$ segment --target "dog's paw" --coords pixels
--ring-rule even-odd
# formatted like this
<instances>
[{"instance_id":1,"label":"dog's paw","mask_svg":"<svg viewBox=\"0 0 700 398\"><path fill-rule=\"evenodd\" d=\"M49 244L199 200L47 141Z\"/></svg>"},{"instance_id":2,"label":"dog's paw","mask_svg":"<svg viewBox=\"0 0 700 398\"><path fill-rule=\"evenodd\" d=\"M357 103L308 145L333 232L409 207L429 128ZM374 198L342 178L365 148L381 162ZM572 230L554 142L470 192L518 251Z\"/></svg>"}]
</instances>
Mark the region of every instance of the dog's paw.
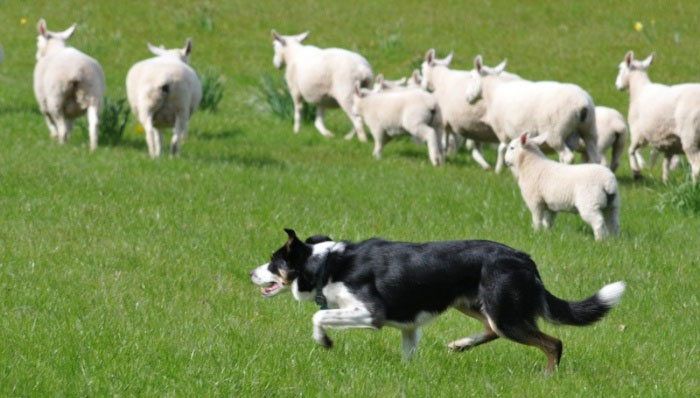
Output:
<instances>
[{"instance_id":1,"label":"dog's paw","mask_svg":"<svg viewBox=\"0 0 700 398\"><path fill-rule=\"evenodd\" d=\"M452 342L448 344L448 348L449 352L457 353L458 352L462 352L468 350L473 347L473 345L460 340L457 340Z\"/></svg>"}]
</instances>

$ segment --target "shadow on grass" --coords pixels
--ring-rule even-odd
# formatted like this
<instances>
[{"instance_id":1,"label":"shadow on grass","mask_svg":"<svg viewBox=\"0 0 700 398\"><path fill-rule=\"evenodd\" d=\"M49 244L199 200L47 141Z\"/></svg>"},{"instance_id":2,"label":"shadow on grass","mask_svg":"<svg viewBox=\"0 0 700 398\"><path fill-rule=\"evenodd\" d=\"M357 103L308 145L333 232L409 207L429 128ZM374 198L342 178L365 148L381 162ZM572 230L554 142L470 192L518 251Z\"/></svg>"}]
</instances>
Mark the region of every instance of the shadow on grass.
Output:
<instances>
[{"instance_id":1,"label":"shadow on grass","mask_svg":"<svg viewBox=\"0 0 700 398\"><path fill-rule=\"evenodd\" d=\"M197 137L195 138L207 141L214 140L223 140L235 137L244 134L243 130L236 128L229 129L215 132L205 131L202 132L198 131L193 131L191 134L192 137Z\"/></svg>"},{"instance_id":2,"label":"shadow on grass","mask_svg":"<svg viewBox=\"0 0 700 398\"><path fill-rule=\"evenodd\" d=\"M654 178L651 174L646 174L641 177L636 179L630 175L626 175L616 176L619 185L624 186L636 186L653 188L657 187L662 184L661 180Z\"/></svg>"},{"instance_id":3,"label":"shadow on grass","mask_svg":"<svg viewBox=\"0 0 700 398\"><path fill-rule=\"evenodd\" d=\"M238 165L249 168L256 168L260 169L267 168L273 168L281 170L286 168L286 164L269 156L251 155L227 154L208 154L194 154L190 159L201 162L214 164L216 163Z\"/></svg>"}]
</instances>

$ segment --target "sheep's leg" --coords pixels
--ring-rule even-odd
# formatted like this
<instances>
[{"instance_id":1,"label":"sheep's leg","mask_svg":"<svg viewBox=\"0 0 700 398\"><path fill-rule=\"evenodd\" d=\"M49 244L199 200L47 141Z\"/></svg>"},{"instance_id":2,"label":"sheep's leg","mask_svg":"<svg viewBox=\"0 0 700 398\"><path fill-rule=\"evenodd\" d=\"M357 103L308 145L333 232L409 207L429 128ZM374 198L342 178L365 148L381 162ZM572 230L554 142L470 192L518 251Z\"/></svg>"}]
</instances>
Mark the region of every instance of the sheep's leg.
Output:
<instances>
[{"instance_id":1,"label":"sheep's leg","mask_svg":"<svg viewBox=\"0 0 700 398\"><path fill-rule=\"evenodd\" d=\"M473 159L485 170L489 170L490 166L486 160L484 158L482 152L482 144L483 143L479 142L472 141L472 145L473 147L471 152ZM467 140L470 141L472 140Z\"/></svg>"},{"instance_id":2,"label":"sheep's leg","mask_svg":"<svg viewBox=\"0 0 700 398\"><path fill-rule=\"evenodd\" d=\"M381 159L381 154L384 146L388 141L388 137L383 130L379 129L370 129L372 135L374 139L374 144L373 157L376 159Z\"/></svg>"},{"instance_id":3,"label":"sheep's leg","mask_svg":"<svg viewBox=\"0 0 700 398\"><path fill-rule=\"evenodd\" d=\"M367 137L364 128L362 120L360 117L355 117L352 112L353 98L351 95L350 97L344 100L338 100L338 104L345 113L350 120L353 125L353 128L358 137L359 141L363 143L367 142ZM347 139L352 139L353 134L349 133L344 137Z\"/></svg>"},{"instance_id":4,"label":"sheep's leg","mask_svg":"<svg viewBox=\"0 0 700 398\"><path fill-rule=\"evenodd\" d=\"M607 229L605 219L602 214L600 210L595 208L589 207L583 207L579 208L579 212L583 220L591 226L593 230L595 239L597 241L603 240L607 235Z\"/></svg>"},{"instance_id":5,"label":"sheep's leg","mask_svg":"<svg viewBox=\"0 0 700 398\"><path fill-rule=\"evenodd\" d=\"M533 227L535 230L539 230L542 226L543 222L543 215L545 210L543 205L539 204L538 204L530 206L530 208L532 219Z\"/></svg>"},{"instance_id":6,"label":"sheep's leg","mask_svg":"<svg viewBox=\"0 0 700 398\"><path fill-rule=\"evenodd\" d=\"M435 129L426 125L422 125L417 128L416 135L421 138L427 142L429 158L431 162L434 166L440 166L443 162L443 154L440 137L440 133Z\"/></svg>"},{"instance_id":7,"label":"sheep's leg","mask_svg":"<svg viewBox=\"0 0 700 398\"><path fill-rule=\"evenodd\" d=\"M650 153L649 167L652 168L654 167L657 161L660 151L653 147ZM639 155L643 160L643 157L641 157L641 149L636 152L640 154ZM644 168L644 165L640 163L640 167Z\"/></svg>"},{"instance_id":8,"label":"sheep's leg","mask_svg":"<svg viewBox=\"0 0 700 398\"><path fill-rule=\"evenodd\" d=\"M640 169L644 169L647 166L642 153L641 148L639 148L635 151L634 155L638 165ZM650 167L653 167L657 157L658 157L658 154L655 149L652 149L651 155L652 164L650 164Z\"/></svg>"},{"instance_id":9,"label":"sheep's leg","mask_svg":"<svg viewBox=\"0 0 700 398\"><path fill-rule=\"evenodd\" d=\"M140 117L140 121L144 128L149 154L153 158L160 156L160 134L157 130L153 124L153 119L151 114L147 114Z\"/></svg>"},{"instance_id":10,"label":"sheep's leg","mask_svg":"<svg viewBox=\"0 0 700 398\"><path fill-rule=\"evenodd\" d=\"M296 94L292 94L293 105L294 111L294 122L293 129L294 133L299 133L301 124L301 114L303 107L303 101L301 96Z\"/></svg>"},{"instance_id":11,"label":"sheep's leg","mask_svg":"<svg viewBox=\"0 0 700 398\"><path fill-rule=\"evenodd\" d=\"M586 153L588 157L588 161L594 163L599 163L601 155L599 154L597 144L597 134L593 134L592 132L588 132L583 136L584 144L585 142ZM572 152L571 155L571 161L573 161L574 156ZM563 145L567 148L571 152L567 145Z\"/></svg>"},{"instance_id":12,"label":"sheep's leg","mask_svg":"<svg viewBox=\"0 0 700 398\"><path fill-rule=\"evenodd\" d=\"M669 182L668 181L670 168L671 158L672 160L672 155L668 153L664 153L664 157L662 163L662 181L665 183Z\"/></svg>"},{"instance_id":13,"label":"sheep's leg","mask_svg":"<svg viewBox=\"0 0 700 398\"><path fill-rule=\"evenodd\" d=\"M327 129L324 123L324 118L325 108L319 104L316 109L316 118L314 124L317 129L323 136L328 137L332 137L333 133Z\"/></svg>"},{"instance_id":14,"label":"sheep's leg","mask_svg":"<svg viewBox=\"0 0 700 398\"><path fill-rule=\"evenodd\" d=\"M635 135L631 135L631 140L630 145L628 149L628 153L630 165L633 175L634 179L638 179L641 178L640 168L643 167L643 160L640 152L641 144L638 140Z\"/></svg>"},{"instance_id":15,"label":"sheep's leg","mask_svg":"<svg viewBox=\"0 0 700 398\"><path fill-rule=\"evenodd\" d=\"M50 131L50 138L54 140L58 140L59 136L57 127L54 122L50 114L46 113L44 114L45 120L45 121Z\"/></svg>"},{"instance_id":16,"label":"sheep's leg","mask_svg":"<svg viewBox=\"0 0 700 398\"><path fill-rule=\"evenodd\" d=\"M498 148L498 154L497 163L495 169L495 173L500 173L503 167L504 163L504 158L507 147L507 143L501 142L500 141Z\"/></svg>"},{"instance_id":17,"label":"sheep's leg","mask_svg":"<svg viewBox=\"0 0 700 398\"><path fill-rule=\"evenodd\" d=\"M700 149L696 146L692 148L685 147L684 149L687 158L691 166L691 173L692 181L694 184L698 182L698 177L700 174Z\"/></svg>"},{"instance_id":18,"label":"sheep's leg","mask_svg":"<svg viewBox=\"0 0 700 398\"><path fill-rule=\"evenodd\" d=\"M54 118L57 128L58 138L58 142L62 145L66 143L69 137L69 134L72 127L72 122L64 117L63 116L59 116Z\"/></svg>"},{"instance_id":19,"label":"sheep's leg","mask_svg":"<svg viewBox=\"0 0 700 398\"><path fill-rule=\"evenodd\" d=\"M556 212L552 211L548 209L545 209L543 213L543 225L545 229L550 229L553 225L556 218Z\"/></svg>"},{"instance_id":20,"label":"sheep's leg","mask_svg":"<svg viewBox=\"0 0 700 398\"><path fill-rule=\"evenodd\" d=\"M98 146L98 129L99 117L98 106L92 105L87 108L87 116L89 128L90 150L94 152Z\"/></svg>"},{"instance_id":21,"label":"sheep's leg","mask_svg":"<svg viewBox=\"0 0 700 398\"><path fill-rule=\"evenodd\" d=\"M171 141L170 148L170 152L171 156L175 156L179 154L181 142L183 141L186 135L188 127L188 118L183 115L179 115L176 117L175 124L173 130L173 135Z\"/></svg>"}]
</instances>

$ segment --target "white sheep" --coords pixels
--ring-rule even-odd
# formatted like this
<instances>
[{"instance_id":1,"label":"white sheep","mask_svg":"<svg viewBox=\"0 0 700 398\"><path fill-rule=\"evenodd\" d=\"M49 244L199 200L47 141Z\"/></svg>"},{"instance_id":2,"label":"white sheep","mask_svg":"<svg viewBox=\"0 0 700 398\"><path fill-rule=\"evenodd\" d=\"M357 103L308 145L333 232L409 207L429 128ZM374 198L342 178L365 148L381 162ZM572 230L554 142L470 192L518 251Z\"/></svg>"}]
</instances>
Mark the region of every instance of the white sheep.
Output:
<instances>
[{"instance_id":1,"label":"white sheep","mask_svg":"<svg viewBox=\"0 0 700 398\"><path fill-rule=\"evenodd\" d=\"M621 90L629 89L630 99L628 118L630 126L630 145L628 150L631 168L636 179L640 176L640 166L636 155L641 147L648 143L659 152L664 153L663 170L663 181L667 182L673 155L684 152L691 166L693 182L696 182L700 171L700 84L681 84L671 86L650 82L647 71L654 58L653 53L643 61L634 60L633 52L629 51L620 65L615 87Z\"/></svg>"},{"instance_id":2,"label":"white sheep","mask_svg":"<svg viewBox=\"0 0 700 398\"><path fill-rule=\"evenodd\" d=\"M37 26L39 34L37 41L38 50L36 55L37 61L34 71L34 91L41 112L44 116L52 138L64 145L67 141L73 126L74 119L87 113L89 129L90 150L95 151L98 146L98 131L99 113L102 105L105 87L104 73L99 63L94 59L74 48L67 46L66 42L76 30L76 23L63 32L48 31L45 20L41 19Z\"/></svg>"},{"instance_id":3,"label":"white sheep","mask_svg":"<svg viewBox=\"0 0 700 398\"><path fill-rule=\"evenodd\" d=\"M531 139L525 132L508 144L504 162L511 170L518 181L522 196L532 215L533 225L535 229L552 227L558 211L577 211L583 220L592 226L596 240L601 240L612 234L617 236L619 228L619 212L620 200L617 181L614 174L607 167L597 164L582 164L572 165L560 163L549 159L542 153L538 146L545 142L546 136L541 135Z\"/></svg>"},{"instance_id":4,"label":"white sheep","mask_svg":"<svg viewBox=\"0 0 700 398\"><path fill-rule=\"evenodd\" d=\"M471 150L471 154L475 161L484 169L489 169L489 165L483 157L481 147L481 142L500 142L489 124L484 122L486 108L483 102L469 104L465 98L465 93L470 83L474 78L471 71L453 70L448 68L454 56L451 52L446 58L440 59L435 58L435 49L431 49L426 53L425 60L422 64L422 74L421 85L424 89L432 91L438 101L442 114L446 141L457 141L452 138L455 133L465 138L474 140L474 146ZM414 71L413 79L417 78ZM453 146L447 145L448 149Z\"/></svg>"},{"instance_id":5,"label":"white sheep","mask_svg":"<svg viewBox=\"0 0 700 398\"><path fill-rule=\"evenodd\" d=\"M500 142L498 150L497 173L502 169L504 154L509 141L517 137L523 131L530 131L546 136L546 144L558 153L561 163L571 163L574 159L574 154L571 149L577 147L579 137L583 139L589 161L599 163L594 104L589 94L578 86L571 84L548 81L535 82L522 79L505 78L501 77L506 65L506 60L493 69L483 65L482 58L479 54L474 61L475 71L466 92L467 99L471 104L483 97L486 108L485 121L492 127Z\"/></svg>"},{"instance_id":6,"label":"white sheep","mask_svg":"<svg viewBox=\"0 0 700 398\"><path fill-rule=\"evenodd\" d=\"M202 96L201 84L195 72L188 64L192 46L192 41L188 38L183 49L164 49L163 46L155 47L149 43L148 48L156 56L139 62L133 65L128 72L126 80L127 95L132 110L144 128L148 147L149 155L154 158L160 156L161 148L161 134L158 128L174 127L170 147L171 155L178 155L181 142L186 135L190 118L198 106Z\"/></svg>"},{"instance_id":7,"label":"white sheep","mask_svg":"<svg viewBox=\"0 0 700 398\"><path fill-rule=\"evenodd\" d=\"M622 114L618 111L612 108L601 106L595 106L596 128L598 137L597 142L597 148L600 155L600 164L607 166L614 172L615 172L620 162L620 158L624 150L628 133L627 124ZM579 144L578 151L585 153L585 144L582 140ZM611 159L608 164L605 153L612 147Z\"/></svg>"},{"instance_id":8,"label":"white sheep","mask_svg":"<svg viewBox=\"0 0 700 398\"><path fill-rule=\"evenodd\" d=\"M384 145L394 136L407 133L422 140L427 142L429 158L434 166L438 166L443 163L443 154L440 140L442 133L442 123L440 111L437 101L433 95L419 88L406 88L389 90L377 92L361 88L358 81L355 86L352 110L353 117L365 123L369 128L375 143L373 154L375 158L379 159Z\"/></svg>"},{"instance_id":9,"label":"white sheep","mask_svg":"<svg viewBox=\"0 0 700 398\"><path fill-rule=\"evenodd\" d=\"M360 83L362 87L369 87L373 78L373 72L367 60L359 54L344 49L334 48L323 49L301 43L308 37L309 32L291 36L283 36L272 30L274 52L273 65L279 69L286 65L285 77L294 105L294 132L299 133L303 101L316 106L316 119L314 125L321 134L327 137L333 136L332 132L327 129L324 123L324 114L326 109L340 106L353 124L353 129L345 138L350 140L356 132L360 141L365 142L366 138L361 122L353 118L352 113L353 90L355 83Z\"/></svg>"}]
</instances>

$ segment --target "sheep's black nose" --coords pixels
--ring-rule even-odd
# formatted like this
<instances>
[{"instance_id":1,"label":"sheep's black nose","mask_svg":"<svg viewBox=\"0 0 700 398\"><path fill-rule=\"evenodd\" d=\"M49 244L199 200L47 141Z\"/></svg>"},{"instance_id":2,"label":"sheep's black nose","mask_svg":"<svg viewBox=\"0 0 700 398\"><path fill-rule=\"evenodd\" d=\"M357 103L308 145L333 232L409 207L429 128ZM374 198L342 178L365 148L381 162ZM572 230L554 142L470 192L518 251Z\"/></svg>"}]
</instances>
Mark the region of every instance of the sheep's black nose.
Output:
<instances>
[{"instance_id":1,"label":"sheep's black nose","mask_svg":"<svg viewBox=\"0 0 700 398\"><path fill-rule=\"evenodd\" d=\"M251 271L250 273L249 271L249 275L252 279L253 273L253 271Z\"/></svg>"}]
</instances>

